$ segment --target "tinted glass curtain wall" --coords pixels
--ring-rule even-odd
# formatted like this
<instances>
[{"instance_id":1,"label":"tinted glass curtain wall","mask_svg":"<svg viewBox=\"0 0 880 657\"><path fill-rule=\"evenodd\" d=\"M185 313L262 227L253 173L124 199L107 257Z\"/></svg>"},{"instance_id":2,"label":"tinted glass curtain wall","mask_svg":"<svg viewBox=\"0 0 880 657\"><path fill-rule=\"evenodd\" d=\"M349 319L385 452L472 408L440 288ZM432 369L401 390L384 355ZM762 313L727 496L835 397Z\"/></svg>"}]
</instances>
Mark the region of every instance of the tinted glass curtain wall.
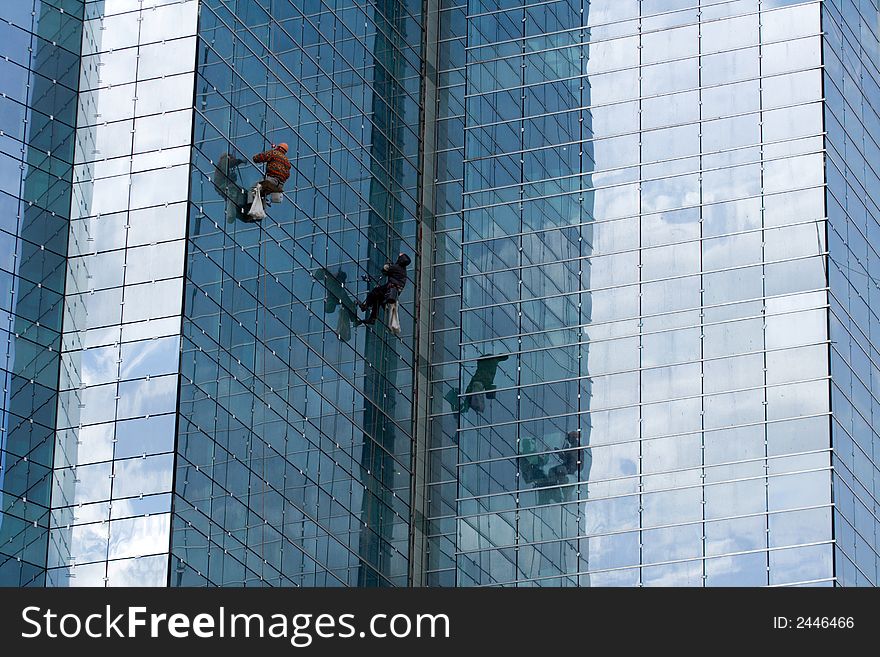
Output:
<instances>
[{"instance_id":1,"label":"tinted glass curtain wall","mask_svg":"<svg viewBox=\"0 0 880 657\"><path fill-rule=\"evenodd\" d=\"M880 361L877 350L880 280L880 160L877 149L880 142L880 17L876 2L836 1L823 3L823 39L826 147L829 284L832 389L831 394L835 508L835 577L842 586L878 585L878 537L880 533L880 437L877 429L880 410Z\"/></svg>"},{"instance_id":2,"label":"tinted glass curtain wall","mask_svg":"<svg viewBox=\"0 0 880 657\"><path fill-rule=\"evenodd\" d=\"M553 586L830 584L834 580L831 493L821 3L781 1L616 0L612 2L468 3L464 52L464 149L460 376L445 407L457 420L455 583L459 585Z\"/></svg>"},{"instance_id":3,"label":"tinted glass curtain wall","mask_svg":"<svg viewBox=\"0 0 880 657\"><path fill-rule=\"evenodd\" d=\"M18 0L0 6L0 530L0 584L42 586L573 586L876 585L878 581L878 449L880 261L880 6L873 0ZM359 324L357 303L401 251L414 259L400 306L401 333ZM248 219L249 192L264 173L251 157L280 143L287 143L292 175L259 224Z\"/></svg>"},{"instance_id":4,"label":"tinted glass curtain wall","mask_svg":"<svg viewBox=\"0 0 880 657\"><path fill-rule=\"evenodd\" d=\"M199 26L191 196L181 364L182 380L176 473L171 583L178 585L236 585L383 586L407 584L409 569L415 299L412 284L402 293L400 339L390 334L383 320L371 327L358 326L356 301L380 275L382 265L404 251L415 260L419 185L421 62L421 3L295 2L284 0L202 1ZM271 207L261 225L242 221L237 195L260 179L249 157L279 142L288 143L292 167L283 202ZM223 169L233 158L245 161L239 167Z\"/></svg>"},{"instance_id":5,"label":"tinted glass curtain wall","mask_svg":"<svg viewBox=\"0 0 880 657\"><path fill-rule=\"evenodd\" d=\"M45 583L56 408L58 396L63 302L70 204L74 165L74 144L83 6L80 0L19 0L0 5L0 254L0 500L0 586L41 586Z\"/></svg>"},{"instance_id":6,"label":"tinted glass curtain wall","mask_svg":"<svg viewBox=\"0 0 880 657\"><path fill-rule=\"evenodd\" d=\"M57 586L164 585L167 580L177 403L179 383L180 335L192 121L193 73L198 2L90 2L85 5L69 237L50 525L47 584Z\"/></svg>"},{"instance_id":7,"label":"tinted glass curtain wall","mask_svg":"<svg viewBox=\"0 0 880 657\"><path fill-rule=\"evenodd\" d=\"M12 582L56 585L402 585L409 579L414 295L411 284L400 301L401 337L390 334L383 323L359 328L355 300L380 278L382 265L404 251L417 261L422 34L419 3L337 4L244 0L105 0L81 4L69 50L81 54L68 65L71 104L65 120L70 125L67 182L58 205L59 239L29 237L13 222L4 233L18 249L54 247L56 268L26 274L28 257L4 261L4 289L36 287L43 333L23 329L11 315L6 392L4 412L4 568ZM284 140L294 166L282 202L273 204L261 225L245 221L246 192L261 176L250 157ZM13 377L39 366L45 370L42 397ZM3 175L11 198L30 200L15 178ZM47 341L27 362L23 338ZM20 406L25 397L48 410ZM18 106L34 102L23 89ZM37 32L28 7L26 27Z\"/></svg>"}]
</instances>

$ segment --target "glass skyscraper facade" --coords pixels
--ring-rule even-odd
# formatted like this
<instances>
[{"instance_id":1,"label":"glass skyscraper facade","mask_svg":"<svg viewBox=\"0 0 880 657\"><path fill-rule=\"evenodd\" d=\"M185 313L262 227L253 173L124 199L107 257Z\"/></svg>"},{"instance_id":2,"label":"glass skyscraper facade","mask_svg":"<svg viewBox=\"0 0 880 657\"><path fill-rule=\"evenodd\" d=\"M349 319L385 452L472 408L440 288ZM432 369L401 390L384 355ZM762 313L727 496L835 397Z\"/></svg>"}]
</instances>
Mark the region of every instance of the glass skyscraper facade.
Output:
<instances>
[{"instance_id":1,"label":"glass skyscraper facade","mask_svg":"<svg viewBox=\"0 0 880 657\"><path fill-rule=\"evenodd\" d=\"M833 564L823 136L822 3L636 0L612 2L558 2L508 6L469 5L464 60L464 140L461 310L457 420L456 582L460 585L765 585L833 582ZM490 379L479 373L487 359L497 360Z\"/></svg>"},{"instance_id":2,"label":"glass skyscraper facade","mask_svg":"<svg viewBox=\"0 0 880 657\"><path fill-rule=\"evenodd\" d=\"M194 2L164 3L97 2L84 4L67 270L48 545L47 582L50 586L163 585L167 579L179 374L181 317L192 117L193 63L198 6Z\"/></svg>"},{"instance_id":3,"label":"glass skyscraper facade","mask_svg":"<svg viewBox=\"0 0 880 657\"><path fill-rule=\"evenodd\" d=\"M880 348L875 346L880 296L880 10L875 0L498 0L22 0L0 8L0 222L0 280L3 392L0 444L0 584L23 586L844 586L878 584L879 440L873 416L880 394ZM359 324L357 302L401 251L414 259L400 303L401 333ZM292 175L260 224L246 220L247 191L262 177L252 155L287 142Z\"/></svg>"},{"instance_id":4,"label":"glass skyscraper facade","mask_svg":"<svg viewBox=\"0 0 880 657\"><path fill-rule=\"evenodd\" d=\"M45 585L53 467L55 414L59 398L59 368L72 188L82 32L83 4L75 0L19 0L0 5L0 383L0 583L17 586Z\"/></svg>"},{"instance_id":5,"label":"glass skyscraper facade","mask_svg":"<svg viewBox=\"0 0 880 657\"><path fill-rule=\"evenodd\" d=\"M416 254L420 157L421 3L346 3L206 0L201 3L195 89L195 117L181 363L182 383L172 542L172 584L368 586L404 585L408 582L413 442L413 284L402 296L400 339L380 325L356 327L356 300L367 292L361 275L377 276L383 264L401 252ZM284 141L293 167L283 200L259 226L230 215L229 189L221 193L212 183L224 154L244 159ZM248 187L259 179L256 167L248 164L234 173Z\"/></svg>"},{"instance_id":6,"label":"glass skyscraper facade","mask_svg":"<svg viewBox=\"0 0 880 657\"><path fill-rule=\"evenodd\" d=\"M823 23L823 48L826 146L826 202L828 247L829 318L834 502L835 580L843 586L878 585L878 558L880 479L880 438L877 419L880 415L880 372L877 345L880 292L880 157L877 150L880 137L880 16L873 2L824 2Z\"/></svg>"},{"instance_id":7,"label":"glass skyscraper facade","mask_svg":"<svg viewBox=\"0 0 880 657\"><path fill-rule=\"evenodd\" d=\"M8 122L20 132L3 171L12 222L2 235L26 255L4 260L4 305L12 298L19 316L9 315L4 415L4 582L55 585L405 585L409 578L415 289L412 283L401 299L402 334L356 327L354 299L365 294L364 273L377 278L385 260L417 252L421 102L421 5L392 2L369 6L278 1L106 0L57 6L44 2L9 14L10 48L41 36L76 56L49 60L47 46L17 52L22 90L9 88L9 111L51 110L39 82L49 77L70 89L56 113L70 128L64 135L46 134L40 118ZM260 178L249 158L278 141L289 142L294 169L283 200L260 225L244 222L242 194ZM56 167L61 177L46 201L28 192ZM36 217L59 234L33 235L37 222L24 216L37 201L53 217ZM24 159L22 145L50 150L58 163ZM66 42L51 33L63 15ZM43 329L18 327L25 318ZM35 80L26 94L28 65Z\"/></svg>"}]
</instances>

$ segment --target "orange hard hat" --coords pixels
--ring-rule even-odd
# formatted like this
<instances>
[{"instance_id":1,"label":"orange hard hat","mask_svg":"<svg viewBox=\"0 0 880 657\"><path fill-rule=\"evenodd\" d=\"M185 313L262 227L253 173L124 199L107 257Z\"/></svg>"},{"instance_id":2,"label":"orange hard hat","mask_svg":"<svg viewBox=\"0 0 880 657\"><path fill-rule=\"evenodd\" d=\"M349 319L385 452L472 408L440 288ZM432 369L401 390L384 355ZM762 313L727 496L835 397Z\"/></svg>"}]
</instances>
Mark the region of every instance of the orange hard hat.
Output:
<instances>
[{"instance_id":1,"label":"orange hard hat","mask_svg":"<svg viewBox=\"0 0 880 657\"><path fill-rule=\"evenodd\" d=\"M286 153L288 150L288 144L283 142L279 144L278 143L277 148L282 150Z\"/></svg>"}]
</instances>

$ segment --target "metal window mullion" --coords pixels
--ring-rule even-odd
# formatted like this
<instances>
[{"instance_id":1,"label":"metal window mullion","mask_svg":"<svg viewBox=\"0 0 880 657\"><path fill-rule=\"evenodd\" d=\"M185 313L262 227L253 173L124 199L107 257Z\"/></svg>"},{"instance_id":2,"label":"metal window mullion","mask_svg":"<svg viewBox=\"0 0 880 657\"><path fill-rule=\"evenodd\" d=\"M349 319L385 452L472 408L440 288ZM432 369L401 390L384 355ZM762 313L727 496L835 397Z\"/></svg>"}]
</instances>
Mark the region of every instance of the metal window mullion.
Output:
<instances>
[{"instance_id":1,"label":"metal window mullion","mask_svg":"<svg viewBox=\"0 0 880 657\"><path fill-rule=\"evenodd\" d=\"M469 212L477 210L484 210L511 205L517 201L504 201L491 203L479 204L463 208L463 212ZM528 201L531 202L568 196L572 196L582 191L580 190L542 195L529 198ZM776 196L815 189L823 188L827 185L820 184L794 188L779 192L774 192L768 196ZM625 219L634 218L636 215L629 215L606 220L598 223L605 223ZM670 210L678 210L693 209L700 206L696 205L683 205L676 208L670 208ZM604 189L610 189L624 185L606 185L601 187L594 187L593 190ZM755 198L760 198L760 195L744 196L737 200L747 200ZM530 234L544 232L548 232L554 229L544 229L536 231L529 231L525 234ZM708 205L719 205L727 201L721 201ZM647 214L658 214L663 211L655 211ZM641 181L634 181L625 185L632 185ZM718 170L736 167L721 167L716 170ZM750 165L758 164L760 162L754 162ZM638 165L634 165L628 168L634 168ZM484 191L494 191L492 188ZM575 226L565 226L570 229ZM657 178L656 180L663 180L663 178ZM816 99L820 101L823 99Z\"/></svg>"},{"instance_id":2,"label":"metal window mullion","mask_svg":"<svg viewBox=\"0 0 880 657\"><path fill-rule=\"evenodd\" d=\"M559 229L557 228L545 228L534 230L530 230L523 233L513 233L464 241L461 245L466 246L486 243L502 239L512 238L522 234L526 236L533 236L544 235ZM565 229L581 229L586 223L595 226L601 226L615 222L640 218L639 213L600 221L590 221L564 225ZM784 224L775 225L774 228L784 228L828 220L826 213L822 217ZM705 239L713 239L740 235L760 231L760 228L726 232ZM817 185L804 188L800 188L780 193L783 194L807 191L824 187L824 185ZM650 249L661 248L667 246L678 245L692 240L658 244L645 248ZM636 248L604 253L594 257L624 253L639 250ZM476 207L471 210L477 210L506 205L502 203ZM696 209L701 207L697 204L675 208L675 210ZM744 196L739 200L748 200L760 198L761 194L753 196ZM451 212L437 217L448 217L459 213ZM461 261L450 261L446 263L440 263L435 266L442 266L446 264L452 264ZM447 229L438 233L450 233L459 229ZM553 198L553 195L536 199ZM572 196L579 192L571 192Z\"/></svg>"},{"instance_id":3,"label":"metal window mullion","mask_svg":"<svg viewBox=\"0 0 880 657\"><path fill-rule=\"evenodd\" d=\"M614 106L639 102L639 98L629 100L601 103L596 105L588 104L579 107L540 113L529 115L524 119L543 118L553 116L559 116L581 110L603 108L609 108ZM499 126L515 122L515 118L506 120L491 121L464 127L465 133L484 128ZM707 120L707 122L711 122L728 119L745 117L759 113L759 111L753 110L720 115ZM645 130L644 132L651 132L693 125L693 122L682 122L680 123L661 124ZM821 98L785 105L774 106L773 110L786 109L823 102ZM630 131L626 132L607 132L599 140L609 139L629 135L637 135L640 131ZM681 93L689 93L699 89L690 89L660 95L675 95ZM813 68L793 70L792 73L809 71ZM462 115L447 117L448 118L464 118ZM789 140L777 140L777 142L767 142L772 144ZM738 147L730 150L734 150L745 147ZM443 149L447 151L456 149ZM820 66L815 68L824 68ZM799 139L804 137L794 138Z\"/></svg>"},{"instance_id":4,"label":"metal window mullion","mask_svg":"<svg viewBox=\"0 0 880 657\"><path fill-rule=\"evenodd\" d=\"M762 475L746 476L704 484L708 486L719 486L727 484L782 478L798 475L832 471L831 466L823 466L773 474L768 476ZM641 498L648 495L701 488L705 485L701 482L679 486L672 485L662 488L653 489L647 492L638 491L597 497L593 500L607 500L638 496ZM456 501L480 501L509 495L508 490L482 495L461 498ZM556 506L558 504L538 504L522 508L531 509ZM702 524L700 519L677 524ZM544 490L563 488L563 486L547 486ZM494 511L500 513L508 513L514 509ZM475 517L486 514L472 514L467 517ZM648 473L647 476L653 477L656 473ZM795 510L801 507L795 507L788 510ZM652 524L648 529L655 529Z\"/></svg>"},{"instance_id":5,"label":"metal window mullion","mask_svg":"<svg viewBox=\"0 0 880 657\"><path fill-rule=\"evenodd\" d=\"M460 98L456 98L456 105L459 100L463 113L463 122L466 126L468 113L468 96L467 91L470 86L466 67L462 66L462 71L463 84L449 85L447 93L452 97L454 93L450 90L459 86L463 87ZM456 513L456 531L460 532L463 521L461 504L458 500L461 496L463 488L460 478L456 478L456 499L451 501ZM463 240L465 232L464 223L464 204L460 201L460 206L455 214L459 215L460 234L456 251L460 254L459 262L464 263L464 251ZM453 437L456 457L456 465L462 461L462 454L461 441L457 439L462 429L462 422L461 413L455 413L455 433ZM455 566L454 585L460 587L462 567L458 555L454 555L453 562ZM460 321L456 327L459 337L459 360L463 355L464 334L462 325ZM460 364L458 368L459 376L455 390L459 395L462 391L463 368ZM465 34L461 41L466 45L469 39L469 32L470 22L466 17L465 22ZM440 102L441 95L446 87L438 86L437 101ZM465 188L465 182L462 168L462 176L460 180L463 192ZM459 270L459 276L463 287L463 281L461 277L463 270L463 264ZM466 137L462 144L462 156L466 145ZM460 297L459 308L463 305ZM437 175L435 170L435 181Z\"/></svg>"},{"instance_id":6,"label":"metal window mullion","mask_svg":"<svg viewBox=\"0 0 880 657\"><path fill-rule=\"evenodd\" d=\"M109 553L111 541L112 521L112 504L116 473L117 453L117 440L115 432L118 428L118 418L120 391L122 335L127 273L128 269L124 266L121 289L121 305L119 313L117 364L116 396L114 418L114 437L112 443L112 456L113 460L108 505L108 525L107 548L105 563L104 587L109 582ZM128 182L126 207L130 210L133 169L133 156L135 149L135 125L138 119L138 109L137 90L138 84L137 73L141 59L137 56L134 68L135 93L130 140L131 145L129 153ZM137 29L138 33L134 47L140 52L140 40L143 10L138 10ZM125 260L127 264L129 252L128 248L129 230L125 231ZM130 217L126 221L126 226L130 225Z\"/></svg>"},{"instance_id":7,"label":"metal window mullion","mask_svg":"<svg viewBox=\"0 0 880 657\"><path fill-rule=\"evenodd\" d=\"M696 87L669 92L653 94L644 96L624 98L608 104L613 105L628 102L633 102L648 99L657 99L691 91L697 91ZM545 85L549 81L544 81L509 87L504 87L481 92L474 92L474 95L488 95L512 91L525 86L531 87ZM822 65L814 65L805 68L771 74L765 77L780 77L817 70L824 70ZM748 78L734 82L724 82L706 85L702 89L718 89L735 84L758 81L758 78ZM563 78L559 78L552 81L569 81L576 80L578 76L570 76ZM657 64L645 64L646 68ZM625 70L634 70L638 67L633 67Z\"/></svg>"},{"instance_id":8,"label":"metal window mullion","mask_svg":"<svg viewBox=\"0 0 880 657\"><path fill-rule=\"evenodd\" d=\"M702 50L702 14L698 7L697 14L697 63L698 85L698 112L699 122L698 126L699 176L699 197L700 207L699 230L700 308L700 356L701 360L700 375L701 398L700 403L700 438L701 520L701 549L702 553L701 568L701 585L705 588L707 581L706 556L706 478L705 403L705 316L702 310L705 300L704 221L703 173L704 161L703 145L702 70L703 57Z\"/></svg>"},{"instance_id":9,"label":"metal window mullion","mask_svg":"<svg viewBox=\"0 0 880 657\"><path fill-rule=\"evenodd\" d=\"M761 141L760 189L762 193L760 210L762 270L762 295L766 296L766 233L765 229L766 219L766 206L763 194L765 185L764 169L765 165L764 161L765 151L763 142L764 136L763 120L764 116L763 89L763 46L762 42L763 32L763 1L759 0L758 5L759 16L758 81L759 134ZM762 314L764 318L762 332L764 393L763 397L763 411L765 424L769 418L768 413L767 376L767 321L766 317L767 306L766 299L762 305ZM764 460L765 482L765 509L769 511L769 487L770 483L769 472L769 436L768 425L764 424ZM769 547L770 539L769 516L768 512L765 527L764 546L766 550L766 584L770 586L770 554ZM826 74L822 68L822 78Z\"/></svg>"},{"instance_id":10,"label":"metal window mullion","mask_svg":"<svg viewBox=\"0 0 880 657\"><path fill-rule=\"evenodd\" d=\"M529 297L521 301L531 302L570 297L581 292L594 292L611 290L645 284L649 284L700 277L704 274L722 273L753 268L759 266L788 263L815 258L824 258L828 255L827 251L820 253L779 259L742 265L731 266L720 269L676 275L658 279L644 279L618 285L610 285L589 290L580 290ZM474 306L463 308L462 312L488 309L513 304L514 300L505 302ZM675 314L686 310L682 310L662 314Z\"/></svg>"},{"instance_id":11,"label":"metal window mullion","mask_svg":"<svg viewBox=\"0 0 880 657\"><path fill-rule=\"evenodd\" d=\"M578 535L578 540L585 540L593 538L618 536L624 534L633 533L633 529L617 529L615 530ZM769 512L760 512L713 518L707 523L719 523L733 520L766 516ZM794 512L816 510L826 508L830 509L834 506L830 503L826 504L809 506L770 512L770 514L777 515ZM689 521L652 526L651 531L701 524L701 520ZM765 548L757 548L749 550L742 550L731 552L715 554L697 558L715 559L719 557L752 552L763 552ZM475 554L486 551L488 548L476 548L469 550L457 550L456 553L462 555ZM494 550L501 549L511 549L513 545L495 545L490 549ZM483 516L491 515L491 513L475 514L467 517L477 519ZM540 543L548 543L557 542L561 539L553 539L546 541L540 541ZM434 536L448 536L445 534L437 534ZM790 545L778 549L784 549Z\"/></svg>"},{"instance_id":12,"label":"metal window mullion","mask_svg":"<svg viewBox=\"0 0 880 657\"><path fill-rule=\"evenodd\" d=\"M505 462L520 458L520 455L508 455L488 458L456 465L458 470L465 468L480 467L488 464ZM715 463L706 466L707 471L718 468L726 468L737 465L745 465L763 461L763 457L756 457ZM768 459L784 459L793 456L807 456L832 451L830 447L815 449L772 456ZM693 471L695 467L681 467L667 470L652 472L651 476L663 476ZM632 478L631 474L594 480L594 483L603 483L622 482ZM633 441L624 441L607 445L602 445L595 447L599 449L626 444ZM528 455L550 455L561 450L548 450L541 452L535 452ZM721 483L728 483L737 479L710 481L709 486ZM442 482L433 482L433 485L444 483L453 483L454 479ZM567 452L578 451L585 448L568 448ZM477 499L483 496L473 496L472 499ZM858 480L857 475L852 475L854 479ZM692 435L690 434L677 434L681 435ZM860 485L864 486L860 480Z\"/></svg>"},{"instance_id":13,"label":"metal window mullion","mask_svg":"<svg viewBox=\"0 0 880 657\"><path fill-rule=\"evenodd\" d=\"M643 239L642 224L642 188L643 168L641 162L643 154L641 135L638 142L639 162L638 205L639 209L638 232L639 258L638 267L638 291L639 353L638 398L639 419L638 424L638 464L637 468L638 480L638 587L644 586L644 551L643 546L644 530L644 502L643 453L643 414L642 393L643 379L641 370L644 365L644 341L642 316L643 312L642 299ZM642 76L642 62L643 36L642 32L643 10L642 0L639 0L639 13L637 29L638 35L638 60L639 64L638 93L638 120L640 136L643 124L642 115L644 106Z\"/></svg>"},{"instance_id":14,"label":"metal window mullion","mask_svg":"<svg viewBox=\"0 0 880 657\"><path fill-rule=\"evenodd\" d=\"M589 453L592 460L592 449L590 445L592 434L588 424L587 431L583 432L582 421L590 411L592 389L585 395L586 389L579 384L578 388L577 423L577 474L578 484L575 489L576 501L589 500L589 475L585 481L582 475L582 462ZM583 231L589 226L591 235L593 228L590 222L584 222L583 195L580 195L578 208L580 209L578 250L579 260L578 267L579 287L584 287L584 264L590 265L590 260L585 260L585 252L592 252L592 240L584 239ZM590 94L586 83L588 79L589 45L580 45L580 103L582 107L587 105ZM578 375L582 378L589 376L590 365L587 345L579 345L577 350L578 364ZM582 555L586 555L587 571L589 567L589 540L578 539L575 544L575 570L581 570ZM592 138L592 115L588 111L590 132L585 131L584 123L584 110L579 108L575 110L580 114L578 124L580 141L582 145L588 137ZM589 4L585 10L581 8L580 19L580 41L583 42L589 32ZM590 322L591 316L584 317L584 294L578 294L578 315L581 326ZM585 515L578 512L576 516L576 530L579 536L587 528ZM579 150L579 167L581 172L585 172L587 163L583 145ZM582 585L579 575L574 582L578 586ZM587 268L589 272L587 280L591 280L591 269ZM594 219L593 207L589 218ZM585 585L591 584L588 577Z\"/></svg>"},{"instance_id":15,"label":"metal window mullion","mask_svg":"<svg viewBox=\"0 0 880 657\"><path fill-rule=\"evenodd\" d=\"M741 162L731 165L716 166L703 170L699 168L665 175L646 177L641 176L636 180L597 186L588 189L598 190L625 186L645 182L659 182L699 174L703 171L710 172L719 172L747 167L770 162L801 158L825 153L825 148L819 148L794 155L782 155L774 157L760 158L747 162ZM751 150L763 144L719 150L706 153L698 153L645 163L640 162L601 170L597 173L609 173L629 170L646 166L654 167L671 163L696 159L702 155L716 155ZM563 182L582 177L582 174L567 174L560 176L531 180L527 182L478 188L464 193L465 196L483 194L509 190L524 185L534 186L558 182ZM477 161L483 161L554 148L558 146L575 145L580 142L569 142L542 149L527 149L466 160L465 164ZM776 144L813 138L822 137L823 133L766 143ZM824 99L820 98L794 106L820 104ZM579 193L581 190L565 192L563 195ZM788 193L795 190L786 190L778 193ZM543 197L529 197L529 201ZM727 201L720 201L716 204L722 204ZM814 185L810 187L818 187L823 185Z\"/></svg>"},{"instance_id":16,"label":"metal window mullion","mask_svg":"<svg viewBox=\"0 0 880 657\"><path fill-rule=\"evenodd\" d=\"M522 269L532 269L554 265L561 265L575 263L585 260L590 260L634 253L640 250L639 246L615 251L592 253L576 257L556 259L524 265ZM760 227L705 237L701 237L695 240L699 243L709 241L759 233L763 233L764 229ZM462 278L473 278L489 275L507 273L518 268L514 266L473 273L462 274ZM824 217L819 219L802 221L773 226L772 229L790 228L825 222L828 219ZM681 246L694 243L695 239L686 239L645 248L645 250L657 250L675 246ZM746 267L760 265L763 261L730 266L713 270L709 272L724 272L736 267ZM821 255L828 255L828 251L818 251L813 254L798 256L775 261L780 262L813 257ZM840 267L870 278L880 288L880 281L871 278L870 274L859 271L835 261ZM660 279L654 278L652 282L696 275L700 273L702 269L698 269L692 272ZM574 228L582 229L591 223L587 222L564 227L565 229ZM450 294L436 295L435 298L443 298L455 296L455 292ZM494 241L494 239L487 239L474 242L479 244Z\"/></svg>"},{"instance_id":17,"label":"metal window mullion","mask_svg":"<svg viewBox=\"0 0 880 657\"><path fill-rule=\"evenodd\" d=\"M520 98L519 141L521 149L524 149L525 142L524 127L525 104L526 58L525 42L526 38L526 25L528 10L528 5L524 4L521 9L522 14L521 29L522 38L520 50L520 77L522 84L520 91ZM514 573L521 573L524 565L521 548L523 544L521 521L520 496L518 491L515 495L516 510L515 515L515 533L517 546L514 552ZM517 241L518 249L518 262L519 268L517 290L518 301L516 305L517 309L517 343L521 346L523 329L522 320L522 294L523 240L521 236ZM523 207L525 171L524 158L520 157L519 170L520 176L518 214L520 233L523 229ZM516 417L520 416L521 406L519 388L521 384L521 370L520 359L517 357L516 382L516 401L515 405ZM515 443L519 452L521 439L520 424L515 424ZM533 516L532 521L534 527L535 520ZM534 563L534 553L531 561Z\"/></svg>"},{"instance_id":18,"label":"metal window mullion","mask_svg":"<svg viewBox=\"0 0 880 657\"><path fill-rule=\"evenodd\" d=\"M801 415L790 417L776 419L765 422L763 421L753 422L730 426L725 426L711 429L708 431L720 431L726 429L759 426L766 424L775 424L783 421L803 419L826 416L830 414L827 410L805 416ZM519 422L515 420L502 422L490 425L477 425L469 428L464 431L474 431L491 427L494 428L505 426L510 426ZM700 430L692 430L673 434L653 436L642 440L653 440L681 435L687 435L698 434ZM541 420L559 419L567 417L576 416L578 413L566 413L548 416L542 416ZM631 408L635 408L639 404L633 404L625 406L602 410L615 410ZM619 441L619 443L608 443L611 444L620 444L632 441ZM464 433L460 429L459 433Z\"/></svg>"},{"instance_id":19,"label":"metal window mullion","mask_svg":"<svg viewBox=\"0 0 880 657\"><path fill-rule=\"evenodd\" d=\"M488 586L509 585L515 585L521 582L527 581L531 583L557 578L559 576L551 575L526 580L522 579L513 580L487 585L478 585L478 588L484 588ZM824 540L771 549L774 552L797 548L821 546L824 545L833 545L833 541L829 540ZM575 574L583 574L626 571L641 568L637 564L612 568L598 569L594 571L585 571ZM703 558L693 558L691 559L681 559L651 563L650 566L669 565L683 563L690 563L699 560ZM793 586L801 582L792 582L773 586ZM824 578L816 580L808 580L812 582L828 581L832 578ZM740 554L756 553L758 551L745 551ZM712 559L719 558L723 558L723 556L718 557L709 557Z\"/></svg>"},{"instance_id":20,"label":"metal window mullion","mask_svg":"<svg viewBox=\"0 0 880 657\"><path fill-rule=\"evenodd\" d=\"M636 33L591 41L582 41L525 52L526 56L540 55L597 44L614 41L619 41L637 36ZM767 41L765 45L787 44L791 42L818 38L822 39L823 33L819 31L814 33ZM661 33L686 27L698 27L708 23L729 20L734 17L722 17L722 18L696 22L688 25L681 25L670 28L665 27L645 32L643 34ZM677 63L693 59L702 60L702 55L697 54L658 60L645 63L645 67ZM513 59L518 55L502 55L467 62L466 66L473 66L498 63ZM759 42L713 51L705 56L720 55L759 48ZM609 73L616 73L638 68L639 64L596 71L592 75L603 75ZM492 42L476 48L488 48L504 44ZM725 84L736 83L740 80L736 80Z\"/></svg>"}]
</instances>

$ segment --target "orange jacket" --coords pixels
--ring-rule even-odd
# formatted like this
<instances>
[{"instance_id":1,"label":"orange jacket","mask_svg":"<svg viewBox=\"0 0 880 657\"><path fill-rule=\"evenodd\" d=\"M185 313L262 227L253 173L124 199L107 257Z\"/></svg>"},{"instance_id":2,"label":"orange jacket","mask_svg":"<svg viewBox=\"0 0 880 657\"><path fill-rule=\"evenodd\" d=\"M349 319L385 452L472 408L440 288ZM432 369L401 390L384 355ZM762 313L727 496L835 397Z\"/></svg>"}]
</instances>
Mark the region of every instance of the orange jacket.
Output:
<instances>
[{"instance_id":1,"label":"orange jacket","mask_svg":"<svg viewBox=\"0 0 880 657\"><path fill-rule=\"evenodd\" d=\"M283 184L289 178L291 165L289 160L282 150L276 148L256 155L252 158L254 163L267 163L266 170L266 176L276 178Z\"/></svg>"}]
</instances>

